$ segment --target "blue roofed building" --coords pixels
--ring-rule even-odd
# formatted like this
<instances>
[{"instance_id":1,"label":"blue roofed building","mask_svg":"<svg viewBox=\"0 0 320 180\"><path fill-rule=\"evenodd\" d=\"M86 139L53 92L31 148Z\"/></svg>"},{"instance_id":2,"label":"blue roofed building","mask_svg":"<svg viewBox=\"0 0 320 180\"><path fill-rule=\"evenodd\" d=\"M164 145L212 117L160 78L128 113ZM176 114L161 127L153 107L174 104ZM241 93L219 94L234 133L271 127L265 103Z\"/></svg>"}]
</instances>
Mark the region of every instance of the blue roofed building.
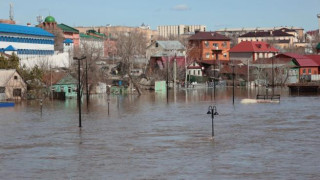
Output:
<instances>
[{"instance_id":1,"label":"blue roofed building","mask_svg":"<svg viewBox=\"0 0 320 180\"><path fill-rule=\"evenodd\" d=\"M54 35L38 27L25 26L21 25L9 24L0 24L0 52L10 55L14 52L20 59L20 65L25 65L28 67L32 67L40 60L47 61L50 57L54 55Z\"/></svg>"}]
</instances>

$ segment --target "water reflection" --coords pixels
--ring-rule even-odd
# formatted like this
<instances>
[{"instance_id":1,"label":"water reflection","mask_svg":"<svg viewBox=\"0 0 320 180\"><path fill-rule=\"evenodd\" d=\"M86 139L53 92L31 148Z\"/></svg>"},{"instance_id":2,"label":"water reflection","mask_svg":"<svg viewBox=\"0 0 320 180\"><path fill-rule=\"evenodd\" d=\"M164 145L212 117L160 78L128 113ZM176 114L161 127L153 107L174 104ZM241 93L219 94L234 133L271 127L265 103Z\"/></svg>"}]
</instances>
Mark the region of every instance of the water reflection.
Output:
<instances>
[{"instance_id":1,"label":"water reflection","mask_svg":"<svg viewBox=\"0 0 320 180\"><path fill-rule=\"evenodd\" d=\"M8 179L163 179L315 179L319 177L319 163L320 135L318 131L320 124L317 105L320 100L319 96L290 96L287 89L276 88L274 93L281 94L281 104L239 104L242 98L252 98L266 89L252 89L248 91L244 88L236 88L235 106L232 105L232 88L217 88L216 99L212 98L212 89L197 89L179 90L175 93L170 91L167 105L166 94L149 92L139 97L130 95L124 96L110 95L110 116L107 112L107 95L96 95L91 97L88 113L83 113L83 128L79 130L78 125L77 103L75 99L64 101L44 101L42 118L40 118L39 103L33 101L23 102L12 108L0 108L0 176ZM210 141L211 133L211 119L206 113L208 105L216 105L220 114L215 119L215 142ZM85 102L82 107L86 109Z\"/></svg>"}]
</instances>

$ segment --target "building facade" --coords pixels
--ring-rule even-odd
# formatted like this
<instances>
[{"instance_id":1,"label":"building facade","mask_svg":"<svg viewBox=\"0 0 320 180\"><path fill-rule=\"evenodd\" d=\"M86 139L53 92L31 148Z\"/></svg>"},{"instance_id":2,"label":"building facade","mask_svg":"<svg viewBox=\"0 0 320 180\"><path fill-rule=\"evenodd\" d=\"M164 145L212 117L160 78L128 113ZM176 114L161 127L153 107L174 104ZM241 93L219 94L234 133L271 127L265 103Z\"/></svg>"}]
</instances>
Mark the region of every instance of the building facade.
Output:
<instances>
[{"instance_id":1,"label":"building facade","mask_svg":"<svg viewBox=\"0 0 320 180\"><path fill-rule=\"evenodd\" d=\"M26 97L27 87L26 83L24 81L19 74L15 69L0 69L0 100L20 100L25 97Z\"/></svg>"},{"instance_id":2,"label":"building facade","mask_svg":"<svg viewBox=\"0 0 320 180\"><path fill-rule=\"evenodd\" d=\"M19 25L5 24L0 24L0 51L10 55L14 52L20 59L20 66L26 65L28 67L34 65L32 61L34 59L40 59L45 60L51 57L54 53L54 36L50 33L40 28L36 27L23 26Z\"/></svg>"},{"instance_id":3,"label":"building facade","mask_svg":"<svg viewBox=\"0 0 320 180\"><path fill-rule=\"evenodd\" d=\"M195 33L197 31L201 31L205 32L206 30L206 26L204 25L165 25L161 26L158 26L157 29L159 36L163 37L178 36L185 34Z\"/></svg>"},{"instance_id":4,"label":"building facade","mask_svg":"<svg viewBox=\"0 0 320 180\"><path fill-rule=\"evenodd\" d=\"M191 61L195 61L206 64L214 64L218 62L224 62L229 61L230 39L226 37L215 32L196 32L194 35L189 38L188 57Z\"/></svg>"}]
</instances>

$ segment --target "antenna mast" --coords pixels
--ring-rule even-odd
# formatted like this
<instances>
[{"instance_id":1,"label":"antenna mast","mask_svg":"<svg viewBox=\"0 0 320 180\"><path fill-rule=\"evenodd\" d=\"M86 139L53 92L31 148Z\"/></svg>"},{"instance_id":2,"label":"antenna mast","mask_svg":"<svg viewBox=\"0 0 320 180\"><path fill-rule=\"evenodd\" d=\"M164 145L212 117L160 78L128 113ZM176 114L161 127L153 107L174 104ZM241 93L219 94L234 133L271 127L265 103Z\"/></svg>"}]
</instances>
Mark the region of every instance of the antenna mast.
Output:
<instances>
[{"instance_id":1,"label":"antenna mast","mask_svg":"<svg viewBox=\"0 0 320 180\"><path fill-rule=\"evenodd\" d=\"M14 14L13 5L14 4L10 3L10 10L9 14L9 18L12 22L14 19Z\"/></svg>"}]
</instances>

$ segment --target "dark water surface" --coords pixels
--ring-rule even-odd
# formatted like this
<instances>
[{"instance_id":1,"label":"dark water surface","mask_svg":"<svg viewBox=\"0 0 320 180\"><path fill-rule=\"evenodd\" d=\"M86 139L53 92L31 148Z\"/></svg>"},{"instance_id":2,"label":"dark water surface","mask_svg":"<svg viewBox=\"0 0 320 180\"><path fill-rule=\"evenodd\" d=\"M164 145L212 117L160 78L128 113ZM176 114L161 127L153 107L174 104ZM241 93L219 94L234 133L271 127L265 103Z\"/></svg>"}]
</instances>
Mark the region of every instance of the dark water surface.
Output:
<instances>
[{"instance_id":1,"label":"dark water surface","mask_svg":"<svg viewBox=\"0 0 320 180\"><path fill-rule=\"evenodd\" d=\"M232 103L231 89L219 89L214 102L211 89L186 90L181 90L175 93L171 92L167 104L166 94L148 93L139 97L133 96L110 96L110 116L107 111L107 96L93 96L88 110L83 103L83 128L79 131L76 100L58 101L44 101L43 116L40 116L39 103L35 101L22 102L13 108L0 108L0 179L320 179L320 113L319 108L320 96L290 96L286 89L275 91L282 94L280 104L240 104L241 99L256 96L257 90L236 89L235 107ZM209 105L216 105L220 115L215 117L215 140L211 141L211 117L206 114Z\"/></svg>"}]
</instances>

